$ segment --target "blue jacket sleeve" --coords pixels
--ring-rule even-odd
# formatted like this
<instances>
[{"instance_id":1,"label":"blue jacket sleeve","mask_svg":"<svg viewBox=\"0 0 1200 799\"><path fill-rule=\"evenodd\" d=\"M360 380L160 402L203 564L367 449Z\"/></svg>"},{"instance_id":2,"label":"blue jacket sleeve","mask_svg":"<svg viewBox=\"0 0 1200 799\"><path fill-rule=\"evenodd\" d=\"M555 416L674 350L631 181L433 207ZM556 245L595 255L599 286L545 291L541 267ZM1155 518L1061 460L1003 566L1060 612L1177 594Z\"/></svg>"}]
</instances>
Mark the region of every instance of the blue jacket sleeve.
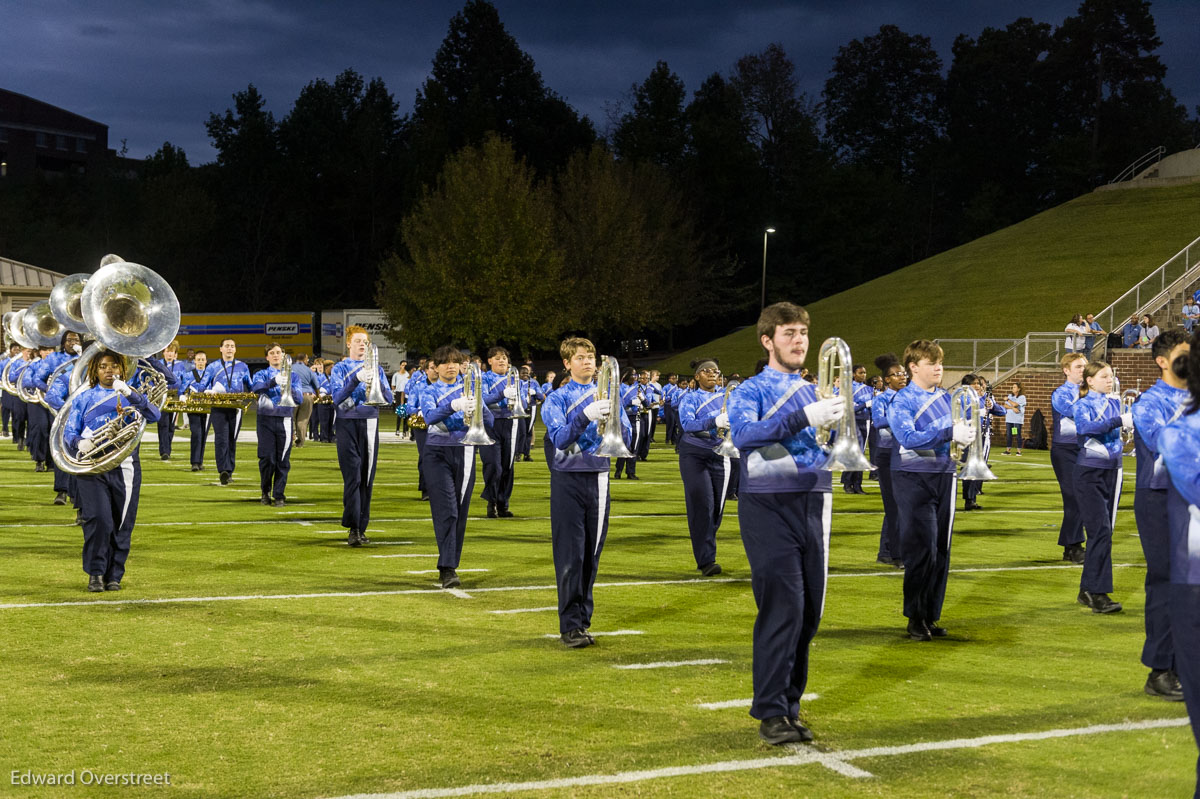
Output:
<instances>
[{"instance_id":1,"label":"blue jacket sleeve","mask_svg":"<svg viewBox=\"0 0 1200 799\"><path fill-rule=\"evenodd\" d=\"M751 391L749 385L744 385L736 391L731 393L729 411L732 441L738 449L754 449L782 441L800 432L810 426L803 408L787 414L777 414L766 420L760 420L758 407L759 393L756 389Z\"/></svg>"},{"instance_id":2,"label":"blue jacket sleeve","mask_svg":"<svg viewBox=\"0 0 1200 799\"><path fill-rule=\"evenodd\" d=\"M1061 387L1053 392L1051 400L1053 409L1061 415L1071 417L1073 408L1075 403L1067 392L1061 391Z\"/></svg>"},{"instance_id":3,"label":"blue jacket sleeve","mask_svg":"<svg viewBox=\"0 0 1200 799\"><path fill-rule=\"evenodd\" d=\"M1083 435L1101 436L1121 425L1121 420L1119 416L1108 419L1091 419L1090 409L1087 404L1082 402L1075 405L1074 421L1076 426L1077 433Z\"/></svg>"},{"instance_id":4,"label":"blue jacket sleeve","mask_svg":"<svg viewBox=\"0 0 1200 799\"><path fill-rule=\"evenodd\" d=\"M565 388L552 393L543 409L543 421L552 444L557 450L566 450L572 446L588 427L589 421L583 411L589 403L583 402L570 413L569 418L566 412L568 392ZM625 416L614 408L612 418Z\"/></svg>"},{"instance_id":5,"label":"blue jacket sleeve","mask_svg":"<svg viewBox=\"0 0 1200 799\"><path fill-rule=\"evenodd\" d=\"M893 398L888 409L889 426L893 435L901 447L909 450L928 449L934 448L950 440L952 436L952 427L949 416L945 417L943 426L917 431L913 411L904 403Z\"/></svg>"},{"instance_id":6,"label":"blue jacket sleeve","mask_svg":"<svg viewBox=\"0 0 1200 799\"><path fill-rule=\"evenodd\" d=\"M436 386L431 386L423 392L421 404L423 416L428 425L433 425L441 422L455 413L451 405L455 398L462 396L461 391L451 391L439 400L436 394ZM485 425L488 419L485 414Z\"/></svg>"}]
</instances>

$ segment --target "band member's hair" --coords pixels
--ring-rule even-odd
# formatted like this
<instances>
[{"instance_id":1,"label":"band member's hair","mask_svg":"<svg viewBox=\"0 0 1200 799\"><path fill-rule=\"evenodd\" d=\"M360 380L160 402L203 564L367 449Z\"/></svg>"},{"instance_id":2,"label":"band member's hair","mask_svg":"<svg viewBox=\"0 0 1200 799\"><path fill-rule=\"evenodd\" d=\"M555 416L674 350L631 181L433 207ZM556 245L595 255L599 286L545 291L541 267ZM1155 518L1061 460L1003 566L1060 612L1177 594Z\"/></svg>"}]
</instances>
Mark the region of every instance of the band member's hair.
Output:
<instances>
[{"instance_id":1,"label":"band member's hair","mask_svg":"<svg viewBox=\"0 0 1200 799\"><path fill-rule=\"evenodd\" d=\"M278 342L272 341L264 346L264 354L268 354L271 350L275 348L280 348L282 352L284 349L282 345Z\"/></svg>"},{"instance_id":2,"label":"band member's hair","mask_svg":"<svg viewBox=\"0 0 1200 799\"><path fill-rule=\"evenodd\" d=\"M163 348L164 352L168 351L172 351L178 353L179 348L179 344L178 340L173 340Z\"/></svg>"},{"instance_id":3,"label":"band member's hair","mask_svg":"<svg viewBox=\"0 0 1200 799\"><path fill-rule=\"evenodd\" d=\"M1158 336L1151 345L1152 358L1167 357L1174 348L1189 341L1189 336L1185 331L1178 329L1169 329Z\"/></svg>"},{"instance_id":4,"label":"band member's hair","mask_svg":"<svg viewBox=\"0 0 1200 799\"><path fill-rule=\"evenodd\" d=\"M701 371L710 369L719 371L719 359L715 358L699 358L691 361L690 365L693 375ZM673 376L673 373L668 375L668 379Z\"/></svg>"},{"instance_id":5,"label":"band member's hair","mask_svg":"<svg viewBox=\"0 0 1200 799\"><path fill-rule=\"evenodd\" d=\"M487 359L489 360L497 355L501 354L510 359L509 351L505 347L499 346L491 346L487 352Z\"/></svg>"},{"instance_id":6,"label":"band member's hair","mask_svg":"<svg viewBox=\"0 0 1200 799\"><path fill-rule=\"evenodd\" d=\"M206 351L202 350L196 350L193 354L192 360L194 361L195 357L202 355L204 355L207 361L207 356Z\"/></svg>"},{"instance_id":7,"label":"band member's hair","mask_svg":"<svg viewBox=\"0 0 1200 799\"><path fill-rule=\"evenodd\" d=\"M621 383L627 383L627 381L636 380L637 372L633 367L626 367L623 371L621 377Z\"/></svg>"},{"instance_id":8,"label":"band member's hair","mask_svg":"<svg viewBox=\"0 0 1200 799\"><path fill-rule=\"evenodd\" d=\"M364 327L357 325L350 325L345 328L344 333L344 340L347 346L354 335L361 333L367 337L368 344L370 341L370 334Z\"/></svg>"},{"instance_id":9,"label":"band member's hair","mask_svg":"<svg viewBox=\"0 0 1200 799\"><path fill-rule=\"evenodd\" d=\"M757 323L757 333L760 339L764 336L772 339L778 326L798 323L806 325L810 324L810 318L806 309L798 305L788 302L779 302L766 307L761 313Z\"/></svg>"},{"instance_id":10,"label":"band member's hair","mask_svg":"<svg viewBox=\"0 0 1200 799\"><path fill-rule=\"evenodd\" d=\"M232 342L236 345L236 341L231 337L226 337L221 340L220 346L223 347L226 342Z\"/></svg>"},{"instance_id":11,"label":"band member's hair","mask_svg":"<svg viewBox=\"0 0 1200 799\"><path fill-rule=\"evenodd\" d=\"M899 364L899 360L895 353L888 353L878 356L874 360L874 364L881 375L886 375L891 367Z\"/></svg>"},{"instance_id":12,"label":"band member's hair","mask_svg":"<svg viewBox=\"0 0 1200 799\"><path fill-rule=\"evenodd\" d=\"M564 340L560 345L560 356L564 361L568 361L581 349L587 353L596 354L596 347L589 339L581 337L571 337Z\"/></svg>"},{"instance_id":13,"label":"band member's hair","mask_svg":"<svg viewBox=\"0 0 1200 799\"><path fill-rule=\"evenodd\" d=\"M942 362L944 357L944 350L935 342L925 339L912 341L905 349L903 361L906 370L911 370L911 365L915 365L923 359L927 359L933 364Z\"/></svg>"},{"instance_id":14,"label":"band member's hair","mask_svg":"<svg viewBox=\"0 0 1200 799\"><path fill-rule=\"evenodd\" d=\"M1087 383L1088 378L1093 377L1105 368L1110 368L1109 364L1099 361L1091 361L1085 367L1083 373L1083 379L1079 389L1079 397L1083 397L1087 395L1090 390Z\"/></svg>"},{"instance_id":15,"label":"band member's hair","mask_svg":"<svg viewBox=\"0 0 1200 799\"><path fill-rule=\"evenodd\" d=\"M967 373L961 380L961 385L972 385L980 379L977 374Z\"/></svg>"},{"instance_id":16,"label":"band member's hair","mask_svg":"<svg viewBox=\"0 0 1200 799\"><path fill-rule=\"evenodd\" d=\"M1181 370L1186 372L1187 385L1191 396L1185 412L1189 414L1194 413L1200 408L1200 330L1197 330L1190 339L1190 351L1188 355L1179 357L1172 366L1177 376L1184 377L1180 374Z\"/></svg>"},{"instance_id":17,"label":"band member's hair","mask_svg":"<svg viewBox=\"0 0 1200 799\"><path fill-rule=\"evenodd\" d=\"M435 350L430 360L434 366L450 363L462 363L466 358L465 354L453 345L443 345Z\"/></svg>"},{"instance_id":18,"label":"band member's hair","mask_svg":"<svg viewBox=\"0 0 1200 799\"><path fill-rule=\"evenodd\" d=\"M126 376L124 373L124 362L120 355L112 352L102 352L91 360L88 365L86 374L88 383L92 386L98 385L99 381L98 373L100 364L103 359L108 358L113 359L119 368L120 374L120 378L124 380Z\"/></svg>"},{"instance_id":19,"label":"band member's hair","mask_svg":"<svg viewBox=\"0 0 1200 799\"><path fill-rule=\"evenodd\" d=\"M68 335L74 334L82 343L83 336L76 331L66 330L61 335L58 349L61 352L66 352L66 340Z\"/></svg>"},{"instance_id":20,"label":"band member's hair","mask_svg":"<svg viewBox=\"0 0 1200 799\"><path fill-rule=\"evenodd\" d=\"M1061 368L1066 369L1070 367L1076 360L1087 360L1087 357L1081 353L1066 353L1060 359L1060 364Z\"/></svg>"}]
</instances>

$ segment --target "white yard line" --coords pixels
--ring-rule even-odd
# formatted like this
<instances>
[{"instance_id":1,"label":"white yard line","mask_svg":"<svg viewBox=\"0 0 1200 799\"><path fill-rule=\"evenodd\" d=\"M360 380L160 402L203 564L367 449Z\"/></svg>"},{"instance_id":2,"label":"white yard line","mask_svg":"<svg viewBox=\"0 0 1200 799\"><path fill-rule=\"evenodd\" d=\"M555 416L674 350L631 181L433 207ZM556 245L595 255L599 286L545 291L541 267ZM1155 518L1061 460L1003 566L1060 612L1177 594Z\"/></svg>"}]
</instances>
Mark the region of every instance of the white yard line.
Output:
<instances>
[{"instance_id":1,"label":"white yard line","mask_svg":"<svg viewBox=\"0 0 1200 799\"><path fill-rule=\"evenodd\" d=\"M643 635L645 631L635 630L596 631L588 631L589 634L596 637L605 636L616 636ZM559 634L544 634L543 638L557 639L561 637Z\"/></svg>"},{"instance_id":2,"label":"white yard line","mask_svg":"<svg viewBox=\"0 0 1200 799\"><path fill-rule=\"evenodd\" d=\"M679 661L667 661L633 664L613 665L612 668L620 670L638 670L708 665L726 664L730 661L722 659L695 659L697 660Z\"/></svg>"},{"instance_id":3,"label":"white yard line","mask_svg":"<svg viewBox=\"0 0 1200 799\"><path fill-rule=\"evenodd\" d=\"M547 606L547 607L500 610L495 610L487 611L488 613L500 615L515 614L538 612L558 611L557 606Z\"/></svg>"},{"instance_id":4,"label":"white yard line","mask_svg":"<svg viewBox=\"0 0 1200 799\"><path fill-rule=\"evenodd\" d=\"M749 708L752 704L753 700L751 698L707 703L697 703L694 707L707 710L717 710L735 708ZM816 693L806 693L801 696L801 701L812 701L820 698L820 695Z\"/></svg>"},{"instance_id":5,"label":"white yard line","mask_svg":"<svg viewBox=\"0 0 1200 799\"><path fill-rule=\"evenodd\" d=\"M405 573L414 575L429 574L435 574L440 572L439 568L429 570L420 570L408 571ZM476 568L472 569L458 569L455 571L462 573L472 573L487 572L491 570L484 568Z\"/></svg>"},{"instance_id":6,"label":"white yard line","mask_svg":"<svg viewBox=\"0 0 1200 799\"><path fill-rule=\"evenodd\" d=\"M378 555L372 555L367 557L378 559L401 558L434 558L439 557L439 553L425 553L421 554L413 553L406 553L402 554Z\"/></svg>"},{"instance_id":7,"label":"white yard line","mask_svg":"<svg viewBox=\"0 0 1200 799\"><path fill-rule=\"evenodd\" d=\"M791 747L788 755L677 766L654 769L512 783L487 783L445 788L431 788L394 792L344 796L337 799L435 799L483 794L504 794L531 791L637 783L651 780L818 764L850 778L865 778L871 776L869 772L851 765L849 761L940 751L977 748L985 746L1120 732L1130 732L1188 726L1188 718L1182 718L1095 725L1085 727L929 742L825 753L806 746Z\"/></svg>"}]
</instances>

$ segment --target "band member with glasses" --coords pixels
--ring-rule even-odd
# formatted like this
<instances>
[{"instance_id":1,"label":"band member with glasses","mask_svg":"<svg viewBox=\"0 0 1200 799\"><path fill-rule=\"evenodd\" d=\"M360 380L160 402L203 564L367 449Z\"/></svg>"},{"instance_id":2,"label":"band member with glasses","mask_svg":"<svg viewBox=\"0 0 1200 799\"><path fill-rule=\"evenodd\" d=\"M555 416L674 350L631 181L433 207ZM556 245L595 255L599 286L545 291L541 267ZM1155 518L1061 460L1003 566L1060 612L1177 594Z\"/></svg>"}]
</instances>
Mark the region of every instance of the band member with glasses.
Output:
<instances>
[{"instance_id":1,"label":"band member with glasses","mask_svg":"<svg viewBox=\"0 0 1200 799\"><path fill-rule=\"evenodd\" d=\"M235 358L237 347L233 338L224 338L220 347L220 359L208 365L201 390L208 394L222 394L227 392L250 393L251 377L247 364ZM210 416L214 436L215 457L221 485L228 485L236 466L236 445L242 422L243 412L241 408L212 408Z\"/></svg>"},{"instance_id":2,"label":"band member with glasses","mask_svg":"<svg viewBox=\"0 0 1200 799\"><path fill-rule=\"evenodd\" d=\"M609 481L610 457L594 454L603 440L597 423L619 424L622 439L628 447L633 437L629 417L610 399L596 399L597 352L589 339L574 337L563 340L559 349L568 381L550 394L542 410L545 425L544 450L550 472L550 509L552 544L557 586L560 639L568 648L583 648L596 643L589 631L594 608L593 593L600 558L607 535L610 506Z\"/></svg>"},{"instance_id":3,"label":"band member with glasses","mask_svg":"<svg viewBox=\"0 0 1200 799\"><path fill-rule=\"evenodd\" d=\"M209 426L209 413L187 413L190 438L189 458L192 472L198 472L203 470L204 456ZM183 373L181 383L181 396L203 392L205 385L207 354L203 351L196 351L193 357L190 368Z\"/></svg>"},{"instance_id":4,"label":"band member with glasses","mask_svg":"<svg viewBox=\"0 0 1200 799\"><path fill-rule=\"evenodd\" d=\"M471 403L465 392L464 370L468 368L466 356L452 345L438 347L431 359L438 376L437 382L424 389L421 406L427 425L423 468L429 496L431 514L439 551L438 566L441 585L445 589L457 588L462 583L456 571L460 563L475 477L474 446L464 443L464 438L470 428L467 419ZM492 426L492 413L485 401L481 401L484 430ZM476 390L484 391L481 385Z\"/></svg>"},{"instance_id":5,"label":"band member with glasses","mask_svg":"<svg viewBox=\"0 0 1200 799\"><path fill-rule=\"evenodd\" d=\"M1063 513L1058 542L1063 548L1063 560L1083 565L1085 561L1083 522L1076 496L1074 481L1074 467L1079 455L1079 448L1073 408L1079 397L1086 357L1079 353L1068 353L1061 358L1060 363L1065 379L1064 383L1053 391L1051 398L1052 412L1052 439L1050 451L1051 461L1062 499Z\"/></svg>"},{"instance_id":6,"label":"band member with glasses","mask_svg":"<svg viewBox=\"0 0 1200 799\"><path fill-rule=\"evenodd\" d=\"M871 410L873 426L877 433L876 447L873 451L884 512L877 558L878 563L903 568L903 562L899 531L898 510L892 484L892 461L896 445L887 416L889 406L899 391L907 385L908 379L904 368L894 354L890 353L876 358L875 363L882 373L885 387L882 393L874 397Z\"/></svg>"},{"instance_id":7,"label":"band member with glasses","mask_svg":"<svg viewBox=\"0 0 1200 799\"><path fill-rule=\"evenodd\" d=\"M76 482L82 513L84 534L83 569L89 575L88 590L94 592L120 590L137 513L141 482L141 470L138 449L137 445L117 468L99 473L77 475ZM97 356L88 364L86 389L73 401L64 428L64 444L72 454L85 455L96 448L95 434L129 407L149 423L157 422L160 411L141 393L132 389L124 380L122 358L114 353L106 352Z\"/></svg>"},{"instance_id":8,"label":"band member with glasses","mask_svg":"<svg viewBox=\"0 0 1200 799\"><path fill-rule=\"evenodd\" d=\"M769 744L812 741L813 734L799 718L799 702L807 684L810 645L817 631L824 609L832 499L831 473L820 468L828 455L816 441L815 427L835 422L845 411L842 398L821 399L800 373L809 347L809 314L804 308L783 301L764 308L756 324L759 341L768 354L768 365L758 374L744 381L730 394L729 412L732 440L741 453L738 515L742 539L751 570L751 586L758 609L753 634L753 700L749 714L760 721L759 736Z\"/></svg>"},{"instance_id":9,"label":"band member with glasses","mask_svg":"<svg viewBox=\"0 0 1200 799\"><path fill-rule=\"evenodd\" d=\"M724 436L729 436L729 417L724 405L725 396L718 362L714 359L701 359L692 363L699 388L686 396L678 412L684 435L678 445L679 465L684 491L688 525L696 566L704 577L722 574L722 568L716 561L716 534L721 524L731 473L738 465L714 450Z\"/></svg>"},{"instance_id":10,"label":"band member with glasses","mask_svg":"<svg viewBox=\"0 0 1200 799\"><path fill-rule=\"evenodd\" d=\"M264 347L268 366L253 375L251 385L252 391L258 395L256 422L260 479L260 504L281 507L286 504L285 490L290 468L290 454L293 443L293 414L304 400L299 376L293 372L288 380L281 369L285 356L280 344L273 342ZM286 390L295 404L289 407L280 405Z\"/></svg>"},{"instance_id":11,"label":"band member with glasses","mask_svg":"<svg viewBox=\"0 0 1200 799\"><path fill-rule=\"evenodd\" d=\"M366 534L369 523L371 499L379 448L379 408L366 404L368 386L373 376L363 363L370 345L370 336L362 326L352 325L345 328L348 356L333 367L330 388L336 413L335 423L338 459L344 485L342 526L348 529L347 544L357 547L371 542ZM378 364L374 377L380 387L384 399L390 404L394 401L390 386L382 367Z\"/></svg>"}]
</instances>

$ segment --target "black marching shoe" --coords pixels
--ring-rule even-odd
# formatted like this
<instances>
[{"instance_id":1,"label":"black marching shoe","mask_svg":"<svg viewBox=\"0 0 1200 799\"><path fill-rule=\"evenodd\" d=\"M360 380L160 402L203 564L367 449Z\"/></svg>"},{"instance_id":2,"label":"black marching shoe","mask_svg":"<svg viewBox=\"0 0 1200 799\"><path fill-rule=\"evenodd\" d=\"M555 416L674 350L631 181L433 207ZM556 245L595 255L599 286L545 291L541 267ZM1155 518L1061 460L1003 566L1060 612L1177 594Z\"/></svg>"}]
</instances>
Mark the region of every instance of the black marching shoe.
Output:
<instances>
[{"instance_id":1,"label":"black marching shoe","mask_svg":"<svg viewBox=\"0 0 1200 799\"><path fill-rule=\"evenodd\" d=\"M198 472L202 470L201 466L197 464L192 464L190 468L191 472Z\"/></svg>"},{"instance_id":2,"label":"black marching shoe","mask_svg":"<svg viewBox=\"0 0 1200 799\"><path fill-rule=\"evenodd\" d=\"M626 479L631 480L640 480L639 476L633 475L628 475L627 474Z\"/></svg>"},{"instance_id":3,"label":"black marching shoe","mask_svg":"<svg viewBox=\"0 0 1200 799\"><path fill-rule=\"evenodd\" d=\"M100 592L104 591L104 584L101 575L90 575L87 590L90 592Z\"/></svg>"},{"instance_id":4,"label":"black marching shoe","mask_svg":"<svg viewBox=\"0 0 1200 799\"><path fill-rule=\"evenodd\" d=\"M1184 699L1182 688L1177 676L1173 670L1157 670L1151 670L1145 685L1144 690L1147 695L1164 699L1170 701L1180 701Z\"/></svg>"},{"instance_id":5,"label":"black marching shoe","mask_svg":"<svg viewBox=\"0 0 1200 799\"><path fill-rule=\"evenodd\" d=\"M53 502L54 505L65 505L67 501L68 497L66 492L58 492Z\"/></svg>"},{"instance_id":6,"label":"black marching shoe","mask_svg":"<svg viewBox=\"0 0 1200 799\"><path fill-rule=\"evenodd\" d=\"M1085 563L1086 551L1084 547L1077 544L1064 547L1063 555L1062 559L1076 564L1081 564Z\"/></svg>"},{"instance_id":7,"label":"black marching shoe","mask_svg":"<svg viewBox=\"0 0 1200 799\"><path fill-rule=\"evenodd\" d=\"M561 638L562 643L569 648L583 648L594 644L594 639L584 629L581 628L562 633Z\"/></svg>"},{"instance_id":8,"label":"black marching shoe","mask_svg":"<svg viewBox=\"0 0 1200 799\"><path fill-rule=\"evenodd\" d=\"M74 523L75 525L80 526L83 524L83 519L82 510L78 508L76 517Z\"/></svg>"},{"instance_id":9,"label":"black marching shoe","mask_svg":"<svg viewBox=\"0 0 1200 799\"><path fill-rule=\"evenodd\" d=\"M717 562L711 562L700 567L701 574L706 577L718 575L722 573L722 568Z\"/></svg>"},{"instance_id":10,"label":"black marching shoe","mask_svg":"<svg viewBox=\"0 0 1200 799\"><path fill-rule=\"evenodd\" d=\"M271 499L267 493L263 493L260 498L260 504L265 505L271 505Z\"/></svg>"},{"instance_id":11,"label":"black marching shoe","mask_svg":"<svg viewBox=\"0 0 1200 799\"><path fill-rule=\"evenodd\" d=\"M910 639L916 641L932 641L932 636L931 632L922 619L910 619L907 625L907 634Z\"/></svg>"},{"instance_id":12,"label":"black marching shoe","mask_svg":"<svg viewBox=\"0 0 1200 799\"><path fill-rule=\"evenodd\" d=\"M797 717L788 719L789 723L800 733L803 742L809 742L813 740L813 734L809 728Z\"/></svg>"},{"instance_id":13,"label":"black marching shoe","mask_svg":"<svg viewBox=\"0 0 1200 799\"><path fill-rule=\"evenodd\" d=\"M425 501L428 502L429 500L429 496L427 492L422 492L420 498L421 501Z\"/></svg>"},{"instance_id":14,"label":"black marching shoe","mask_svg":"<svg viewBox=\"0 0 1200 799\"><path fill-rule=\"evenodd\" d=\"M279 497L274 499L272 503L274 507L283 507L286 505L286 501L284 497Z\"/></svg>"},{"instance_id":15,"label":"black marching shoe","mask_svg":"<svg viewBox=\"0 0 1200 799\"><path fill-rule=\"evenodd\" d=\"M444 589L452 589L461 586L461 581L454 569L440 569L441 587Z\"/></svg>"},{"instance_id":16,"label":"black marching shoe","mask_svg":"<svg viewBox=\"0 0 1200 799\"><path fill-rule=\"evenodd\" d=\"M357 529L351 528L348 533L347 542L349 546L354 547L361 546L362 542L360 539L360 534Z\"/></svg>"},{"instance_id":17,"label":"black marching shoe","mask_svg":"<svg viewBox=\"0 0 1200 799\"><path fill-rule=\"evenodd\" d=\"M1085 591L1080 591L1077 599L1080 604L1090 608L1093 612L1102 614L1119 612L1124 608L1120 603L1112 601L1107 593L1092 593Z\"/></svg>"},{"instance_id":18,"label":"black marching shoe","mask_svg":"<svg viewBox=\"0 0 1200 799\"><path fill-rule=\"evenodd\" d=\"M231 473L226 471L219 472L220 485L228 485L231 479Z\"/></svg>"},{"instance_id":19,"label":"black marching shoe","mask_svg":"<svg viewBox=\"0 0 1200 799\"><path fill-rule=\"evenodd\" d=\"M964 508L964 512L968 511L981 510L982 508L977 502L973 501L966 501Z\"/></svg>"},{"instance_id":20,"label":"black marching shoe","mask_svg":"<svg viewBox=\"0 0 1200 799\"><path fill-rule=\"evenodd\" d=\"M110 580L104 582L104 591L117 591L121 590L121 585L119 580Z\"/></svg>"},{"instance_id":21,"label":"black marching shoe","mask_svg":"<svg viewBox=\"0 0 1200 799\"><path fill-rule=\"evenodd\" d=\"M358 530L358 538L360 543L365 545L371 543L371 541L366 535L365 530Z\"/></svg>"},{"instance_id":22,"label":"black marching shoe","mask_svg":"<svg viewBox=\"0 0 1200 799\"><path fill-rule=\"evenodd\" d=\"M497 508L495 502L489 501L487 507L487 518L498 518Z\"/></svg>"},{"instance_id":23,"label":"black marching shoe","mask_svg":"<svg viewBox=\"0 0 1200 799\"><path fill-rule=\"evenodd\" d=\"M497 515L501 518L511 518L515 515L506 507L500 508L502 507L497 506Z\"/></svg>"},{"instance_id":24,"label":"black marching shoe","mask_svg":"<svg viewBox=\"0 0 1200 799\"><path fill-rule=\"evenodd\" d=\"M947 629L936 624L936 623L931 622L926 624L926 627L932 638L942 638L947 637L948 633Z\"/></svg>"},{"instance_id":25,"label":"black marching shoe","mask_svg":"<svg viewBox=\"0 0 1200 799\"><path fill-rule=\"evenodd\" d=\"M162 456L161 457L161 461L164 462L170 462L171 459L169 455L164 455Z\"/></svg>"},{"instance_id":26,"label":"black marching shoe","mask_svg":"<svg viewBox=\"0 0 1200 799\"><path fill-rule=\"evenodd\" d=\"M812 740L812 734L805 727L803 732L794 725L787 716L778 716L763 720L760 724L759 735L762 740L773 745L778 745L786 743L799 743ZM806 739L804 731L809 735Z\"/></svg>"}]
</instances>

